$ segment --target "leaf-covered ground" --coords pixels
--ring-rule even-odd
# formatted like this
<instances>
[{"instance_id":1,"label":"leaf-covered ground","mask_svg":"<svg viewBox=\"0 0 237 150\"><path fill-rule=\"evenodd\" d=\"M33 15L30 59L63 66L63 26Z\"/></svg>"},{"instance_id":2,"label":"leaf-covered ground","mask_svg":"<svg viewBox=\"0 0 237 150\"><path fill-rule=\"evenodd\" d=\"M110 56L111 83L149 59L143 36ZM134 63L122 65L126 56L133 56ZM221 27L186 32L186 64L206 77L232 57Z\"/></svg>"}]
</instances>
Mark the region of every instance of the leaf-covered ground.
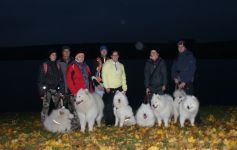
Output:
<instances>
[{"instance_id":1,"label":"leaf-covered ground","mask_svg":"<svg viewBox=\"0 0 237 150\"><path fill-rule=\"evenodd\" d=\"M191 127L188 122L186 127L181 128L176 124L172 124L167 128L156 126L152 128L143 128L136 126L120 128L116 127L105 127L104 124L101 128L96 127L93 132L84 134L79 132L80 131L64 134L55 134L45 131L42 127L39 113L0 113L0 149L56 149L90 149L94 150L101 149L148 149L152 150L159 149L191 149L195 150L206 149L237 149L237 107L220 107L210 106L201 108L201 117L203 121L203 125L196 127Z\"/></svg>"}]
</instances>

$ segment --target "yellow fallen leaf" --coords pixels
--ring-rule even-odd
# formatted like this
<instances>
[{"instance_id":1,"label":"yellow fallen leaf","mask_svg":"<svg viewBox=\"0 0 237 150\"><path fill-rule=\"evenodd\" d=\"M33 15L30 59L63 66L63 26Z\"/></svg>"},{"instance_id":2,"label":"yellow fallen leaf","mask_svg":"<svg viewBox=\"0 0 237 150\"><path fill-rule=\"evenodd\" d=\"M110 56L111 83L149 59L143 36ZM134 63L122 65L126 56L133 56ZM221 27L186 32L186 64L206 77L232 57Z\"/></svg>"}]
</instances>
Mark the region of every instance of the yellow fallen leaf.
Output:
<instances>
[{"instance_id":1,"label":"yellow fallen leaf","mask_svg":"<svg viewBox=\"0 0 237 150\"><path fill-rule=\"evenodd\" d=\"M194 140L193 136L192 136L188 138L188 142L191 143L195 143L195 138Z\"/></svg>"},{"instance_id":2,"label":"yellow fallen leaf","mask_svg":"<svg viewBox=\"0 0 237 150\"><path fill-rule=\"evenodd\" d=\"M209 114L207 118L208 121L213 122L215 121L215 117L211 114Z\"/></svg>"},{"instance_id":3,"label":"yellow fallen leaf","mask_svg":"<svg viewBox=\"0 0 237 150\"><path fill-rule=\"evenodd\" d=\"M155 146L152 146L147 149L149 150L159 150L159 148Z\"/></svg>"}]
</instances>

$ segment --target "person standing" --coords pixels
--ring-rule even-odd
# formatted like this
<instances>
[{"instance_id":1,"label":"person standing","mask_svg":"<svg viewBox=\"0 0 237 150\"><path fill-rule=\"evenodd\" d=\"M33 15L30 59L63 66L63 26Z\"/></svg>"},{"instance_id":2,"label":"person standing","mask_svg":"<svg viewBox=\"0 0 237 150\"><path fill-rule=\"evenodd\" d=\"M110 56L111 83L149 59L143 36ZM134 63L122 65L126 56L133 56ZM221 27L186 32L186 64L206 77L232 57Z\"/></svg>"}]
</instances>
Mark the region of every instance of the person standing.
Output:
<instances>
[{"instance_id":1,"label":"person standing","mask_svg":"<svg viewBox=\"0 0 237 150\"><path fill-rule=\"evenodd\" d=\"M63 99L63 105L67 108L68 108L70 112L74 115L74 117L71 121L72 129L74 130L78 128L79 128L80 125L78 116L76 112L76 110L74 106L74 97L69 90L67 85L66 76L66 71L68 66L73 62L73 58L70 56L71 52L71 48L68 46L63 46L62 49L62 58L58 60L58 64L60 65L61 71L63 75L64 82L64 86L65 92Z\"/></svg>"},{"instance_id":2,"label":"person standing","mask_svg":"<svg viewBox=\"0 0 237 150\"><path fill-rule=\"evenodd\" d=\"M127 88L126 75L125 71L124 66L123 64L119 62L119 52L115 50L111 52L111 60L106 61L102 69L102 78L103 84L105 88L105 93L103 97L104 102L105 106L104 111L104 116L106 125L110 125L114 124L115 120L113 113L113 100L115 93L117 90L121 91L125 94L126 94Z\"/></svg>"},{"instance_id":3,"label":"person standing","mask_svg":"<svg viewBox=\"0 0 237 150\"><path fill-rule=\"evenodd\" d=\"M71 53L71 48L68 46L63 46L62 49L62 59L61 57L58 61L59 66L60 64L61 71L63 75L64 83L65 89L64 87L65 91L65 94L68 95L70 93L66 82L66 70L69 64L72 63L73 59L70 55Z\"/></svg>"},{"instance_id":4,"label":"person standing","mask_svg":"<svg viewBox=\"0 0 237 150\"><path fill-rule=\"evenodd\" d=\"M87 89L91 92L93 91L91 81L91 74L89 66L84 62L85 56L84 52L80 51L82 52L78 52L75 56L75 60L67 67L66 75L66 79L68 87L71 93L75 96L76 96L77 92L81 89Z\"/></svg>"},{"instance_id":5,"label":"person standing","mask_svg":"<svg viewBox=\"0 0 237 150\"><path fill-rule=\"evenodd\" d=\"M153 48L150 52L150 57L147 61L145 65L144 72L145 80L144 82L146 90L146 94L149 98L148 99L149 102L152 94L164 94L165 90L166 90L168 81L167 80L167 70L165 62L159 55L159 54L158 50L154 49Z\"/></svg>"},{"instance_id":6,"label":"person standing","mask_svg":"<svg viewBox=\"0 0 237 150\"><path fill-rule=\"evenodd\" d=\"M172 66L171 75L174 82L176 86L176 88L182 89L188 94L194 94L193 84L194 80L194 77L196 69L196 60L192 52L187 49L185 41L179 41L177 45L179 54L178 55L178 56L174 61Z\"/></svg>"},{"instance_id":7,"label":"person standing","mask_svg":"<svg viewBox=\"0 0 237 150\"><path fill-rule=\"evenodd\" d=\"M99 47L101 48L99 49L100 53L100 57L97 57L95 61L94 62L94 73L92 77L92 79L94 87L95 92L101 96L102 97L104 93L104 88L102 80L102 69L103 65L109 58L107 57L108 51L108 50L107 46L104 45Z\"/></svg>"},{"instance_id":8,"label":"person standing","mask_svg":"<svg viewBox=\"0 0 237 150\"><path fill-rule=\"evenodd\" d=\"M172 67L171 74L173 80L175 84L175 88L184 90L187 94L192 95L194 95L194 87L193 85L196 68L196 59L193 54L192 52L187 49L187 46L185 41L179 41L177 45L179 54L178 53L178 57L174 60ZM202 120L201 122L200 114L198 113L196 118L196 122L197 124L201 124Z\"/></svg>"},{"instance_id":9,"label":"person standing","mask_svg":"<svg viewBox=\"0 0 237 150\"><path fill-rule=\"evenodd\" d=\"M57 57L56 51L50 51L49 54L49 58L41 65L40 70L38 81L38 85L40 97L43 101L43 105L41 113L41 121L43 122L48 115L49 114L50 104L51 100L52 100L54 104L54 108L58 108L59 104L59 96L63 94L64 92L64 86L63 77L59 66L56 61ZM57 94L61 93L60 94L60 95Z\"/></svg>"}]
</instances>

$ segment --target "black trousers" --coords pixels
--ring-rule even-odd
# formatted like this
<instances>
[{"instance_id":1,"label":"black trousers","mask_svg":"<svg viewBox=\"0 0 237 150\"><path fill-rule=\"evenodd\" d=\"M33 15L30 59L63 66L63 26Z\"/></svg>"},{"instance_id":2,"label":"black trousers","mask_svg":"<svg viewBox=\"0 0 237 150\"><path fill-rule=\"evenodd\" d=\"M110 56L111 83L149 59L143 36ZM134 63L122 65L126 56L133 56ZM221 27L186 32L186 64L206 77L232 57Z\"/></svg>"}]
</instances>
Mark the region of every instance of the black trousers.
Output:
<instances>
[{"instance_id":1,"label":"black trousers","mask_svg":"<svg viewBox=\"0 0 237 150\"><path fill-rule=\"evenodd\" d=\"M105 124L108 125L113 125L115 122L115 117L113 111L113 99L115 94L117 90L122 91L122 87L120 87L113 89L111 88L109 93L108 94L105 90L105 94L103 96L104 106L105 104L104 111L104 116Z\"/></svg>"}]
</instances>

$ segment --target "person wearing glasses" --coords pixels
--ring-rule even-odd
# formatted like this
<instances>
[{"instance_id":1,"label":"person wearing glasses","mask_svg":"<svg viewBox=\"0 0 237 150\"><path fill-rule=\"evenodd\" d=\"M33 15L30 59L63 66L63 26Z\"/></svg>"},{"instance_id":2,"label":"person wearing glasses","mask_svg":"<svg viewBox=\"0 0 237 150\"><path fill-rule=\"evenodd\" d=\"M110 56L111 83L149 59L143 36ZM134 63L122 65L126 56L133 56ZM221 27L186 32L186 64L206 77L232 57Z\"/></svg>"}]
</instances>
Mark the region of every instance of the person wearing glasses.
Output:
<instances>
[{"instance_id":1,"label":"person wearing glasses","mask_svg":"<svg viewBox=\"0 0 237 150\"><path fill-rule=\"evenodd\" d=\"M125 71L124 66L123 64L119 62L119 52L115 50L111 52L111 59L106 61L103 66L102 71L102 78L103 84L105 88L105 93L103 97L104 102L105 106L104 111L104 116L106 125L110 125L114 124L115 120L113 113L113 99L115 94L118 90L123 92L125 94L127 90L126 74Z\"/></svg>"}]
</instances>

